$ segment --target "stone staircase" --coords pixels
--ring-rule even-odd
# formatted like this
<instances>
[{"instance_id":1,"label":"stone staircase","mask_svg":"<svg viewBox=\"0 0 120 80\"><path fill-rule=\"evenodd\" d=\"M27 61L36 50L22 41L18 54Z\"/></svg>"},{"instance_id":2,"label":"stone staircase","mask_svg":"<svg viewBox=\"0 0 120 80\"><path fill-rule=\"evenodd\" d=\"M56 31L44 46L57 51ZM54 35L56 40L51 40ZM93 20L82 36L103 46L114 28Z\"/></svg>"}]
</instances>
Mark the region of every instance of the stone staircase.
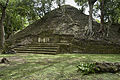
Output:
<instances>
[{"instance_id":1,"label":"stone staircase","mask_svg":"<svg viewBox=\"0 0 120 80\"><path fill-rule=\"evenodd\" d=\"M17 52L15 53L28 53L41 54L57 54L59 49L59 44L57 43L34 43L25 45L20 45L17 47L13 49Z\"/></svg>"}]
</instances>

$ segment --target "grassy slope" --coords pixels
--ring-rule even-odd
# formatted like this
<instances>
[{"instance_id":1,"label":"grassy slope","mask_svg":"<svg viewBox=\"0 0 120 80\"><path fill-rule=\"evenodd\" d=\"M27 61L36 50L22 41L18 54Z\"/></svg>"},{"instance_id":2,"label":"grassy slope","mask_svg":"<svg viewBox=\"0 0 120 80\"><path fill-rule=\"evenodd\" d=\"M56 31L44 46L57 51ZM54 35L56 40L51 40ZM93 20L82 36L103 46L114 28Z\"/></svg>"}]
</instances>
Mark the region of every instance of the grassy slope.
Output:
<instances>
[{"instance_id":1,"label":"grassy slope","mask_svg":"<svg viewBox=\"0 0 120 80\"><path fill-rule=\"evenodd\" d=\"M101 62L105 61L108 62L120 62L120 55L118 54L68 54L52 55L34 54L16 54L14 55L0 55L0 58L5 57L6 57L12 62L9 64L0 64L0 80L120 80L120 73L112 74L112 73L94 74L93 74L82 76L80 72L78 74L77 72L77 68L76 66L81 62L90 62L94 61Z\"/></svg>"}]
</instances>

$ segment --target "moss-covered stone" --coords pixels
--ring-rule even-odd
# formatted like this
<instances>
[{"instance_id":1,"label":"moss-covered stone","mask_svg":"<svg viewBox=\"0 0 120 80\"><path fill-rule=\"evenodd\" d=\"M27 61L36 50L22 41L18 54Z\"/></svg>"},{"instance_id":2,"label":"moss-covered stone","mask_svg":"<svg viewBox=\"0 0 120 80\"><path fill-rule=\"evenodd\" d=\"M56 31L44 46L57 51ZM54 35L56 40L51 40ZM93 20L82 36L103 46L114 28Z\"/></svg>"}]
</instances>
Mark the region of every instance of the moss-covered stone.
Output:
<instances>
[{"instance_id":1,"label":"moss-covered stone","mask_svg":"<svg viewBox=\"0 0 120 80\"><path fill-rule=\"evenodd\" d=\"M100 54L119 54L120 52L120 45L111 44L101 41L97 41L83 40L79 40L81 41L77 41L73 42L72 48L73 52L76 51L78 53L88 53L97 54L95 53Z\"/></svg>"}]
</instances>

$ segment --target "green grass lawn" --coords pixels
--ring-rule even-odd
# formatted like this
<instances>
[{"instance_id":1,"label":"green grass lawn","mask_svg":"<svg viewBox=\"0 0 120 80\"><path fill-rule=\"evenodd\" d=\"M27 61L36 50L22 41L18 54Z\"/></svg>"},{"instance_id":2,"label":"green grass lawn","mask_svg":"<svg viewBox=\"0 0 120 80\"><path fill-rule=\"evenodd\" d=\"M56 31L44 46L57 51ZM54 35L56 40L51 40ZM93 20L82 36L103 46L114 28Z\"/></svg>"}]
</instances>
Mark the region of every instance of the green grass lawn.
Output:
<instances>
[{"instance_id":1,"label":"green grass lawn","mask_svg":"<svg viewBox=\"0 0 120 80\"><path fill-rule=\"evenodd\" d=\"M112 73L94 74L84 75L84 76L79 72L77 72L77 67L76 67L79 63L84 62L95 62L93 61L100 62L120 62L120 55L118 54L65 54L53 55L35 54L14 54L12 55L0 55L0 58L5 57L10 61L10 64L0 64L0 80L120 80L120 73Z\"/></svg>"}]
</instances>

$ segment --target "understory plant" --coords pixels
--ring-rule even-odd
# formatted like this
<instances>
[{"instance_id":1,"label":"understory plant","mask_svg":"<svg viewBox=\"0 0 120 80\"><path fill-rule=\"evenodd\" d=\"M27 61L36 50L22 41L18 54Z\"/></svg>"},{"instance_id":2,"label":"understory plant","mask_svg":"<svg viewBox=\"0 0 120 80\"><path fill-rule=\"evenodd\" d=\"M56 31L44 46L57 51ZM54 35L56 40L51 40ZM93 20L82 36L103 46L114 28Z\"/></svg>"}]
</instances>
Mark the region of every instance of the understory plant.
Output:
<instances>
[{"instance_id":1,"label":"understory plant","mask_svg":"<svg viewBox=\"0 0 120 80\"><path fill-rule=\"evenodd\" d=\"M100 70L98 67L97 69L95 63L80 63L78 66L77 64L78 72L80 72L84 75L86 75L90 73L95 73L95 72Z\"/></svg>"}]
</instances>

